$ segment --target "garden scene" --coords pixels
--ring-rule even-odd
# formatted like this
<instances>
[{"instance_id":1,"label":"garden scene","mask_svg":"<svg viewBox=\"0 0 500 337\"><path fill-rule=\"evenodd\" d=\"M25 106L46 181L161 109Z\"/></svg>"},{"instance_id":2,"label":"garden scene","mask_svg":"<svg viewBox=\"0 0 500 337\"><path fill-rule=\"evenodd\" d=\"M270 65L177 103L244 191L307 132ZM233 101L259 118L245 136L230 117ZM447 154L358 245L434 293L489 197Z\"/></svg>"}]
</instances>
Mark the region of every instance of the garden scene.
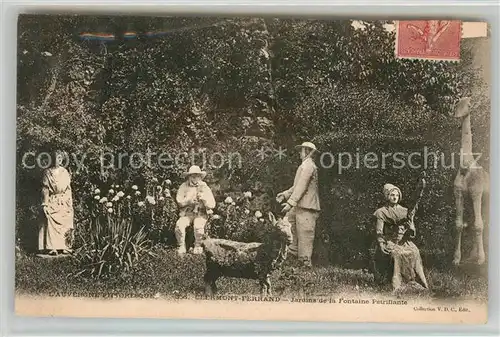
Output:
<instances>
[{"instance_id":1,"label":"garden scene","mask_svg":"<svg viewBox=\"0 0 500 337\"><path fill-rule=\"evenodd\" d=\"M425 170L427 185L415 216L416 235L413 240L419 249L432 298L488 300L487 264L476 266L453 266L455 245L455 203L453 187L461 145L461 124L452 114L457 100L470 96L473 148L482 167L489 168L490 109L489 76L483 70L490 45L489 38L461 39L461 62L433 62L398 59L394 56L395 33L390 22L296 20L281 18L170 18L55 16L25 16L19 20L17 122L16 293L58 296L188 298L204 293L205 255L192 254L194 231L191 225L186 232L188 253L178 256L175 229L180 210L175 198L189 168L196 164L208 173L204 179L215 197L215 207L208 213L205 231L207 237L246 242L264 242L273 226L269 212L281 220L284 215L275 195L291 187L301 160L295 146L308 140L314 143L320 152L332 155L316 158L321 211L316 226L311 268L305 268L289 257L271 276L274 296L317 297L340 293L391 293L390 284L378 286L370 269L369 247L375 239L374 211L384 202L383 187L388 182L401 188L402 205L409 207L415 201L420 174ZM74 225L70 255L41 258L37 252L43 176L49 157L39 155L57 149L65 151L64 167L70 172ZM394 157L388 157L383 167L356 166L356 155L391 153L421 154L413 157L413 165L394 166ZM219 294L259 294L258 281L223 277L218 282ZM470 226L464 229L463 256L472 244ZM110 40L88 38L82 32L106 33ZM475 223L469 206L465 215L468 224ZM129 31L145 33L141 38L128 38ZM487 226L485 222L485 251L488 247ZM427 160L424 153L432 153L436 159ZM159 160L159 154L167 154L168 160Z\"/></svg>"}]
</instances>

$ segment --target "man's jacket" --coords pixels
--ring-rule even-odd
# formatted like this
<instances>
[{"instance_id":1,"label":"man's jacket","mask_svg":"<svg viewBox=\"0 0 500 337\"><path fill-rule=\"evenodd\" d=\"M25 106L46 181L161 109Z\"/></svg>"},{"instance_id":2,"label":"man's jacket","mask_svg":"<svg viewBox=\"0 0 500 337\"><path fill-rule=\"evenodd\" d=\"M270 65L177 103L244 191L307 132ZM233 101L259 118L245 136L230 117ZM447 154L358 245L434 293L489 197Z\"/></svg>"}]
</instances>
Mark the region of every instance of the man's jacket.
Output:
<instances>
[{"instance_id":1,"label":"man's jacket","mask_svg":"<svg viewBox=\"0 0 500 337\"><path fill-rule=\"evenodd\" d=\"M191 186L189 181L184 181L186 182L182 183L177 192L176 199L180 212L179 216L196 216L207 217L206 209L214 209L216 203L212 192L209 186L205 182L201 181L199 182L198 186ZM189 201L196 201L196 204L190 204ZM199 200L197 200L197 194L200 194L201 196Z\"/></svg>"},{"instance_id":2,"label":"man's jacket","mask_svg":"<svg viewBox=\"0 0 500 337\"><path fill-rule=\"evenodd\" d=\"M317 168L313 160L309 157L304 160L297 170L295 177L293 186L289 189L283 192L288 202L291 206L297 206L303 208L320 211L320 206L318 186L318 177Z\"/></svg>"}]
</instances>

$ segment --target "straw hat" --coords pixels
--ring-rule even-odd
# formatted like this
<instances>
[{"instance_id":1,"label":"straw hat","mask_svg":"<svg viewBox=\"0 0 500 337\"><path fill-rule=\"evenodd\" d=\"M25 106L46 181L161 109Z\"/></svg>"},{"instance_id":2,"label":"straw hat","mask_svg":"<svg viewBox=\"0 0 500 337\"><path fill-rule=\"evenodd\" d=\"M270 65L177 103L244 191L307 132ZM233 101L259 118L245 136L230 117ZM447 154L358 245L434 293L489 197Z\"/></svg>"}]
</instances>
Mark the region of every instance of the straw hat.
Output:
<instances>
[{"instance_id":1,"label":"straw hat","mask_svg":"<svg viewBox=\"0 0 500 337\"><path fill-rule=\"evenodd\" d=\"M194 165L189 168L188 172L186 172L182 175L185 177L195 174L198 174L202 176L202 180L207 174L207 172L201 170L199 166Z\"/></svg>"},{"instance_id":2,"label":"straw hat","mask_svg":"<svg viewBox=\"0 0 500 337\"><path fill-rule=\"evenodd\" d=\"M304 147L313 150L313 152L317 152L317 148L316 147L313 143L309 142L304 142L300 145L295 146L296 149L300 149Z\"/></svg>"}]
</instances>

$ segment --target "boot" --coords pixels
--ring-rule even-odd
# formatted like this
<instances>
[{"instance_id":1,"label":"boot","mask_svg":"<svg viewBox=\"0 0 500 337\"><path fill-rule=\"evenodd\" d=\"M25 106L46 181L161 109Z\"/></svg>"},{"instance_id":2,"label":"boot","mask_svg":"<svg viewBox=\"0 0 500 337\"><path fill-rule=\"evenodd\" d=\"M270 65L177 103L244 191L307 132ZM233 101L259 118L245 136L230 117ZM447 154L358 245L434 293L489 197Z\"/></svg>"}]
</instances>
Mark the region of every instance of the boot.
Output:
<instances>
[{"instance_id":1,"label":"boot","mask_svg":"<svg viewBox=\"0 0 500 337\"><path fill-rule=\"evenodd\" d=\"M177 249L177 253L180 255L182 255L186 253L185 236L185 231L183 231L178 228L175 229L175 234L178 247Z\"/></svg>"},{"instance_id":2,"label":"boot","mask_svg":"<svg viewBox=\"0 0 500 337\"><path fill-rule=\"evenodd\" d=\"M185 244L181 244L177 249L177 253L180 255L182 255L186 253L186 248Z\"/></svg>"}]
</instances>

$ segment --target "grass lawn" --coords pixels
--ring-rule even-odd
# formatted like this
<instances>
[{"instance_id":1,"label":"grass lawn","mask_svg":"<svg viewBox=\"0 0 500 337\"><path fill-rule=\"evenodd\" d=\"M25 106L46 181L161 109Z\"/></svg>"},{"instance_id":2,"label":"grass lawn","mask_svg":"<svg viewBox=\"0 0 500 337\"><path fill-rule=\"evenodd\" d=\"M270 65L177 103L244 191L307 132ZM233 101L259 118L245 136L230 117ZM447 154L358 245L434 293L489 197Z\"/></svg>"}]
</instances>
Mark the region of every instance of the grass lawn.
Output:
<instances>
[{"instance_id":1,"label":"grass lawn","mask_svg":"<svg viewBox=\"0 0 500 337\"><path fill-rule=\"evenodd\" d=\"M125 277L103 280L97 280L71 276L78 271L71 257L46 259L20 254L16 259L16 293L21 294L60 296L109 297L138 297L147 298L160 296L164 298L192 298L203 293L203 276L205 268L204 256L187 255L183 258L177 257L175 250L158 247L154 249L155 256L148 257L139 264L135 270ZM275 272L272 276L273 295L287 298L294 297L319 297L345 293L350 293L390 295L390 287L382 288L374 287L372 275L362 270L345 269L337 266L317 267L310 269L298 269L287 261L281 270ZM425 295L434 298L446 298L487 300L487 277L484 273L485 267L482 274L478 268L443 271L428 268L426 272L432 293ZM232 278L221 278L218 282L219 294L248 295L259 295L258 281Z\"/></svg>"}]
</instances>

